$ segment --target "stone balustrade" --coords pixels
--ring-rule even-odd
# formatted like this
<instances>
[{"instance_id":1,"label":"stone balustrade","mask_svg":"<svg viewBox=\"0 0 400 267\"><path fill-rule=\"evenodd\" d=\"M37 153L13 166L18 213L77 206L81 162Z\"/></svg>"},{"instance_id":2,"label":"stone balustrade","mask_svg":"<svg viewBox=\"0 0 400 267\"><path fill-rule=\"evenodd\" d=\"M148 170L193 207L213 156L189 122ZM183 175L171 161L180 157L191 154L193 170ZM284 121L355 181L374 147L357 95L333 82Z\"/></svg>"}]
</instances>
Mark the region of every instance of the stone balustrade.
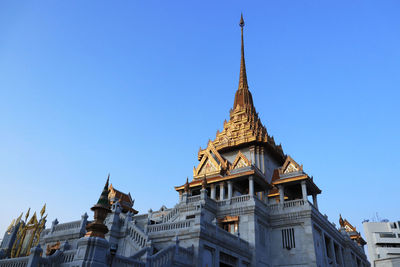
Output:
<instances>
[{"instance_id":1,"label":"stone balustrade","mask_svg":"<svg viewBox=\"0 0 400 267\"><path fill-rule=\"evenodd\" d=\"M20 257L18 258L4 259L0 261L0 267L25 267L28 265L29 257Z\"/></svg>"},{"instance_id":2,"label":"stone balustrade","mask_svg":"<svg viewBox=\"0 0 400 267\"><path fill-rule=\"evenodd\" d=\"M188 220L180 221L178 222L166 223L151 225L150 224L147 228L148 233L152 233L164 231L181 229L186 228L188 228L194 225L194 219L190 219Z\"/></svg>"},{"instance_id":3,"label":"stone balustrade","mask_svg":"<svg viewBox=\"0 0 400 267\"><path fill-rule=\"evenodd\" d=\"M73 262L73 261L75 257L75 253L76 255L77 250L70 250L68 251L64 251L62 257L61 263L68 263ZM65 265L68 266L70 265Z\"/></svg>"},{"instance_id":4,"label":"stone balustrade","mask_svg":"<svg viewBox=\"0 0 400 267\"><path fill-rule=\"evenodd\" d=\"M247 240L242 239L237 235L232 234L217 226L207 222L204 222L204 223L209 232L213 234L213 238L218 239L225 243L230 244L233 246L235 245L239 248L246 251L250 251L250 247L249 242L245 241Z\"/></svg>"},{"instance_id":5,"label":"stone balustrade","mask_svg":"<svg viewBox=\"0 0 400 267\"><path fill-rule=\"evenodd\" d=\"M75 221L73 222L66 223L55 225L54 228L54 232L61 231L63 231L73 229L80 228L81 224L81 221Z\"/></svg>"},{"instance_id":6,"label":"stone balustrade","mask_svg":"<svg viewBox=\"0 0 400 267\"><path fill-rule=\"evenodd\" d=\"M114 260L113 258L112 266L125 267L145 267L146 264L145 263L135 259L124 257L120 255L115 255Z\"/></svg>"},{"instance_id":7,"label":"stone balustrade","mask_svg":"<svg viewBox=\"0 0 400 267\"><path fill-rule=\"evenodd\" d=\"M174 207L173 209L169 211L169 213L165 216L163 218L163 223L167 222L174 218L175 216L179 214L179 209L178 207Z\"/></svg>"},{"instance_id":8,"label":"stone balustrade","mask_svg":"<svg viewBox=\"0 0 400 267\"><path fill-rule=\"evenodd\" d=\"M303 209L306 207L309 207L309 203L305 201L302 199L298 199L296 200L284 201L283 203L269 204L267 204L268 209L270 213L288 212L290 212L292 208L293 210L294 211L298 211L296 210L300 208Z\"/></svg>"},{"instance_id":9,"label":"stone balustrade","mask_svg":"<svg viewBox=\"0 0 400 267\"><path fill-rule=\"evenodd\" d=\"M127 229L128 233L128 234L130 238L138 247L142 248L146 246L146 243L148 239L146 234L139 228L133 223L129 224L129 225Z\"/></svg>"},{"instance_id":10,"label":"stone balustrade","mask_svg":"<svg viewBox=\"0 0 400 267\"><path fill-rule=\"evenodd\" d=\"M192 196L187 198L187 203L192 203L197 202L201 200L201 196L199 195L195 195L197 196Z\"/></svg>"}]
</instances>

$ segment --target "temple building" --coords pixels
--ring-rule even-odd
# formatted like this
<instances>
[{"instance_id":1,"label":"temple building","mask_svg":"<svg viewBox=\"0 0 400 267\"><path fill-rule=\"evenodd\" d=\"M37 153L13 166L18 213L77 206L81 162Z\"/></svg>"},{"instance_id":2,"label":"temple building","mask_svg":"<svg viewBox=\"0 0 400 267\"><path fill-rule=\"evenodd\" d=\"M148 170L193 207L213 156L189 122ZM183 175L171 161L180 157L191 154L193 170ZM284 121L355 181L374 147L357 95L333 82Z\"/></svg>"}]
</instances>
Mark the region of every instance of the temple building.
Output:
<instances>
[{"instance_id":1,"label":"temple building","mask_svg":"<svg viewBox=\"0 0 400 267\"><path fill-rule=\"evenodd\" d=\"M199 163L193 170L193 177L176 186L178 202L174 207L168 208L162 205L158 211L149 210L148 214L139 214L133 207L134 202L131 196L115 189L107 180L98 202L92 208L94 220L89 222L86 213L79 220L64 223L52 222L51 227L40 230L39 234L30 245L24 245L25 239L14 238L26 226L19 217L8 230L1 246L0 266L100 266L196 266L200 267L223 266L347 266L363 267L370 266L364 251L365 242L353 226L345 220L339 229L319 211L317 199L321 192L314 178L309 176L298 162L284 153L281 145L277 143L260 120L255 108L247 80L243 38L244 20L241 16L241 52L239 82L228 121L224 121L222 130L218 131L214 140L210 140L205 148L200 148L197 155ZM12 254L12 247L25 249L24 254ZM44 217L35 223L46 222Z\"/></svg>"}]
</instances>

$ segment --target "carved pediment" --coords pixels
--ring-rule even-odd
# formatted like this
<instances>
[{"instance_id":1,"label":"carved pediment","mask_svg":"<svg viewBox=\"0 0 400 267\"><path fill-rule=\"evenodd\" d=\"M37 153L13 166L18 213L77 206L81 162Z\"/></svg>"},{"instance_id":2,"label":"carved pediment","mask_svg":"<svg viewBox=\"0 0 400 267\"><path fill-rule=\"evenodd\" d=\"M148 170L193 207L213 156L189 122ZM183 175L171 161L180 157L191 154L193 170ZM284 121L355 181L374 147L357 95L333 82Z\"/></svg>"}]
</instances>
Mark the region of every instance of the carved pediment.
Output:
<instances>
[{"instance_id":1,"label":"carved pediment","mask_svg":"<svg viewBox=\"0 0 400 267\"><path fill-rule=\"evenodd\" d=\"M217 174L221 173L221 171L226 171L228 167L228 163L219 153L215 148L211 141L209 141L208 146L206 149L199 152L199 156L200 162L196 169L195 167L194 170L194 178L200 178L204 175L208 175Z\"/></svg>"},{"instance_id":2,"label":"carved pediment","mask_svg":"<svg viewBox=\"0 0 400 267\"><path fill-rule=\"evenodd\" d=\"M246 167L251 165L251 163L244 154L239 151L231 167L231 170Z\"/></svg>"},{"instance_id":3,"label":"carved pediment","mask_svg":"<svg viewBox=\"0 0 400 267\"><path fill-rule=\"evenodd\" d=\"M201 175L211 173L217 171L218 171L218 167L213 161L208 158L205 161L198 174Z\"/></svg>"},{"instance_id":4,"label":"carved pediment","mask_svg":"<svg viewBox=\"0 0 400 267\"><path fill-rule=\"evenodd\" d=\"M298 164L298 163L289 156L288 155L283 165L280 169L280 174L285 174L290 173L303 171L303 166Z\"/></svg>"}]
</instances>

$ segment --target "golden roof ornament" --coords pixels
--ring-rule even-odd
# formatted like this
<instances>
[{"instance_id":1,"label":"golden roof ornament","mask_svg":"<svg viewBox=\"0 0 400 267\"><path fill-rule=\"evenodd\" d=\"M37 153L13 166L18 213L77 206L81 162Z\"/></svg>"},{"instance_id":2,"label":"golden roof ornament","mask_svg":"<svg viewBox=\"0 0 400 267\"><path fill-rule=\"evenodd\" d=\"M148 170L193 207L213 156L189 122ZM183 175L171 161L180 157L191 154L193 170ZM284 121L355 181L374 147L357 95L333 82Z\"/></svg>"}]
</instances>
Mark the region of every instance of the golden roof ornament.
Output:
<instances>
[{"instance_id":1,"label":"golden roof ornament","mask_svg":"<svg viewBox=\"0 0 400 267\"><path fill-rule=\"evenodd\" d=\"M31 208L29 208L25 216L25 221L26 223L28 216L29 218L30 209Z\"/></svg>"},{"instance_id":2,"label":"golden roof ornament","mask_svg":"<svg viewBox=\"0 0 400 267\"><path fill-rule=\"evenodd\" d=\"M44 214L46 210L46 204L44 204L44 205L40 212L41 217L43 217Z\"/></svg>"}]
</instances>

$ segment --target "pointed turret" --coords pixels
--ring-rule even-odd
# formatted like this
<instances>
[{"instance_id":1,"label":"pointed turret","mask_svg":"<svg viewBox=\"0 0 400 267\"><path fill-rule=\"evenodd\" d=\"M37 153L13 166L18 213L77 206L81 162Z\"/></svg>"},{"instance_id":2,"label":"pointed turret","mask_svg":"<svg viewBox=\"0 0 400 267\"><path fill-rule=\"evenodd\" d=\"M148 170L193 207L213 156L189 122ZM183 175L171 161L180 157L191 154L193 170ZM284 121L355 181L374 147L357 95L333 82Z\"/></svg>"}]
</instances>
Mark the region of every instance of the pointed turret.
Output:
<instances>
[{"instance_id":1,"label":"pointed turret","mask_svg":"<svg viewBox=\"0 0 400 267\"><path fill-rule=\"evenodd\" d=\"M233 109L237 108L238 106L243 107L249 107L253 109L254 109L253 104L252 96L248 88L247 76L245 62L244 50L244 46L243 29L245 24L243 19L243 15L241 15L240 23L239 24L241 28L241 58L240 69L239 84L238 89L235 95L235 97Z\"/></svg>"},{"instance_id":2,"label":"pointed turret","mask_svg":"<svg viewBox=\"0 0 400 267\"><path fill-rule=\"evenodd\" d=\"M109 179L110 175L109 174L105 185L98 201L96 205L94 205L91 209L94 213L94 221L87 225L86 228L87 232L85 236L90 237L99 237L104 238L105 234L109 231L107 227L104 223L105 218L106 218L108 213L111 212L110 207L109 198L108 200L109 188Z\"/></svg>"}]
</instances>

